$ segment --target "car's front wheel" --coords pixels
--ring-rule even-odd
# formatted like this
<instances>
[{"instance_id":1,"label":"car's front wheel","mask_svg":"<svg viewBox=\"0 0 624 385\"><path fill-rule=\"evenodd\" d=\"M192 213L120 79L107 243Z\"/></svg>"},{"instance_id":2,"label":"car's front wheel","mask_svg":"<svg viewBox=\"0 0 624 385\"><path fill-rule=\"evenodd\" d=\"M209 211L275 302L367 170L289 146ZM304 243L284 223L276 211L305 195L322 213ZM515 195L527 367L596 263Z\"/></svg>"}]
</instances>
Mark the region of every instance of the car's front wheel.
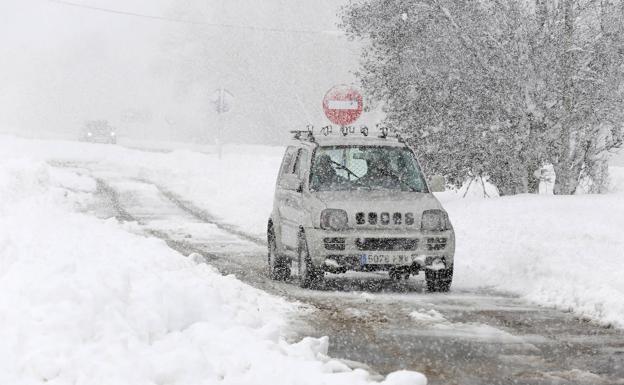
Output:
<instances>
[{"instance_id":1,"label":"car's front wheel","mask_svg":"<svg viewBox=\"0 0 624 385\"><path fill-rule=\"evenodd\" d=\"M321 281L323 277L323 272L316 269L313 264L310 256L306 238L304 233L301 233L299 237L298 246L298 262L299 284L301 288L308 288L313 286Z\"/></svg>"},{"instance_id":2,"label":"car's front wheel","mask_svg":"<svg viewBox=\"0 0 624 385\"><path fill-rule=\"evenodd\" d=\"M275 235L272 228L269 228L267 241L268 247L268 262L269 274L272 280L277 280L284 281L290 277L291 273L290 267L285 258L279 256L277 252L277 247Z\"/></svg>"},{"instance_id":3,"label":"car's front wheel","mask_svg":"<svg viewBox=\"0 0 624 385\"><path fill-rule=\"evenodd\" d=\"M438 270L431 270L427 269L425 272L425 276L427 288L428 292L449 292L452 283L453 273L453 267L451 266L450 268Z\"/></svg>"}]
</instances>

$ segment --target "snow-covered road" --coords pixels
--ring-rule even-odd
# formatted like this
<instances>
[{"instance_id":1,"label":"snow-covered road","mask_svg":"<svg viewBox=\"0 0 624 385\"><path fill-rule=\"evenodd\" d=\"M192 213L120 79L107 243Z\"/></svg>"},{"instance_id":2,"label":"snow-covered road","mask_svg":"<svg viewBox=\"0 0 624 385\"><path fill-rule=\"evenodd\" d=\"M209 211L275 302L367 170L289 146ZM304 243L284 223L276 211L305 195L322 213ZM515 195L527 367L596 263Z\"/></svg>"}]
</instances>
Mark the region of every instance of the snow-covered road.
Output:
<instances>
[{"instance_id":1,"label":"snow-covered road","mask_svg":"<svg viewBox=\"0 0 624 385\"><path fill-rule=\"evenodd\" d=\"M325 286L314 290L301 290L293 282L280 283L268 279L265 268L265 247L262 239L221 221L206 211L147 178L138 179L125 175L106 165L93 163L57 163L56 166L84 173L98 180L97 204L89 209L102 218L114 216L135 226L134 231L163 239L174 249L186 255L200 256L224 274L234 274L238 279L267 292L306 304L308 310L295 317L290 329L293 342L304 336L329 336L329 352L331 356L351 361L350 365L356 367L362 363L383 374L402 369L414 370L426 374L431 384L611 384L621 383L624 376L624 334L620 329L607 328L579 320L573 314L531 304L516 296L495 291L458 289L449 294L427 294L418 278L399 284L387 279L384 275L359 275L330 277Z\"/></svg>"},{"instance_id":2,"label":"snow-covered road","mask_svg":"<svg viewBox=\"0 0 624 385\"><path fill-rule=\"evenodd\" d=\"M0 136L0 335L6 342L0 346L0 383L69 383L276 384L366 384L384 379L373 372L389 373L384 384L424 384L423 372L432 384L623 384L624 371L624 270L621 260L624 248L621 230L624 226L624 168L614 169L614 193L597 196L548 197L527 195L492 199L459 199L451 191L441 196L458 233L456 281L450 294L428 294L418 278L398 284L381 275L333 276L318 290L303 290L291 282L275 282L267 279L264 233L282 149L259 146L231 148L220 161L214 155L185 150L168 153L138 151L120 147L58 141L26 140ZM351 369L370 364L371 370Z\"/></svg>"}]
</instances>

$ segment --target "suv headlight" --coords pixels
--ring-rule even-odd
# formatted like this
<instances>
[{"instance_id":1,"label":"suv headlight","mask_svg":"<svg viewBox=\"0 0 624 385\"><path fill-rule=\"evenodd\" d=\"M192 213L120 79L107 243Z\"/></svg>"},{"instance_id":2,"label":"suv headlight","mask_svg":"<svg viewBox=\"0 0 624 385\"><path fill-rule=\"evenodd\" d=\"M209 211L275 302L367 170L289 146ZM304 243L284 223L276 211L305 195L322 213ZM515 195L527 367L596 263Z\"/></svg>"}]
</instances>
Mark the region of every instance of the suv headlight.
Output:
<instances>
[{"instance_id":1,"label":"suv headlight","mask_svg":"<svg viewBox=\"0 0 624 385\"><path fill-rule=\"evenodd\" d=\"M348 220L348 216L345 210L339 209L326 209L321 212L321 218L320 222L321 228L326 229L337 230L335 231L343 230L347 228Z\"/></svg>"},{"instance_id":2,"label":"suv headlight","mask_svg":"<svg viewBox=\"0 0 624 385\"><path fill-rule=\"evenodd\" d=\"M446 230L450 228L448 221L447 214L442 210L437 209L433 210L425 210L422 215L421 226L421 230L430 231L439 231Z\"/></svg>"}]
</instances>

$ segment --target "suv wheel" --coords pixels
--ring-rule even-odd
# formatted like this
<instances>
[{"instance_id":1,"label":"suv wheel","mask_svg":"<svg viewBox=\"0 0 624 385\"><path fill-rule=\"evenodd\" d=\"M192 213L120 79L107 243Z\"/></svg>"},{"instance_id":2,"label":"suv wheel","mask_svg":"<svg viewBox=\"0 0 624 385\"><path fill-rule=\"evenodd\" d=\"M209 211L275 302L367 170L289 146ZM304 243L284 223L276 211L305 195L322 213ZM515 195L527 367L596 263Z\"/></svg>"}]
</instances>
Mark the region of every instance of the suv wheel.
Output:
<instances>
[{"instance_id":1,"label":"suv wheel","mask_svg":"<svg viewBox=\"0 0 624 385\"><path fill-rule=\"evenodd\" d=\"M304 233L301 233L299 237L298 248L298 262L299 284L301 288L308 288L312 286L322 279L322 275L323 273L316 270L312 262L310 257L306 239Z\"/></svg>"},{"instance_id":2,"label":"suv wheel","mask_svg":"<svg viewBox=\"0 0 624 385\"><path fill-rule=\"evenodd\" d=\"M272 280L276 280L283 281L289 278L291 273L290 267L284 258L280 257L277 252L277 247L275 235L272 228L270 226L268 233L267 246L268 244L268 260L269 274Z\"/></svg>"},{"instance_id":3,"label":"suv wheel","mask_svg":"<svg viewBox=\"0 0 624 385\"><path fill-rule=\"evenodd\" d=\"M452 281L453 273L453 266L447 269L435 270L425 270L425 274L427 289L430 292L449 292Z\"/></svg>"}]
</instances>

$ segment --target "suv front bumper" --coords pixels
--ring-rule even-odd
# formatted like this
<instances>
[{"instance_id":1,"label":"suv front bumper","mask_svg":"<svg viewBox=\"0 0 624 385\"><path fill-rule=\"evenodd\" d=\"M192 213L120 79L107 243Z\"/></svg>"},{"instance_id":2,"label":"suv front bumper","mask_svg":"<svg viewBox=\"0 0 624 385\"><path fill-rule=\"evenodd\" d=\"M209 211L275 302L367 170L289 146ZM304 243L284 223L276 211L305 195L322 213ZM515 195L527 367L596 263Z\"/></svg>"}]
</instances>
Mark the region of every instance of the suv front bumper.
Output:
<instances>
[{"instance_id":1,"label":"suv front bumper","mask_svg":"<svg viewBox=\"0 0 624 385\"><path fill-rule=\"evenodd\" d=\"M397 267L409 267L413 269L448 268L453 265L455 246L455 238L453 230L431 232L408 230L393 231L381 230L356 230L334 231L311 228L307 228L305 232L311 259L315 266L320 267L325 265L327 270L349 270L364 271L387 270Z\"/></svg>"}]
</instances>

